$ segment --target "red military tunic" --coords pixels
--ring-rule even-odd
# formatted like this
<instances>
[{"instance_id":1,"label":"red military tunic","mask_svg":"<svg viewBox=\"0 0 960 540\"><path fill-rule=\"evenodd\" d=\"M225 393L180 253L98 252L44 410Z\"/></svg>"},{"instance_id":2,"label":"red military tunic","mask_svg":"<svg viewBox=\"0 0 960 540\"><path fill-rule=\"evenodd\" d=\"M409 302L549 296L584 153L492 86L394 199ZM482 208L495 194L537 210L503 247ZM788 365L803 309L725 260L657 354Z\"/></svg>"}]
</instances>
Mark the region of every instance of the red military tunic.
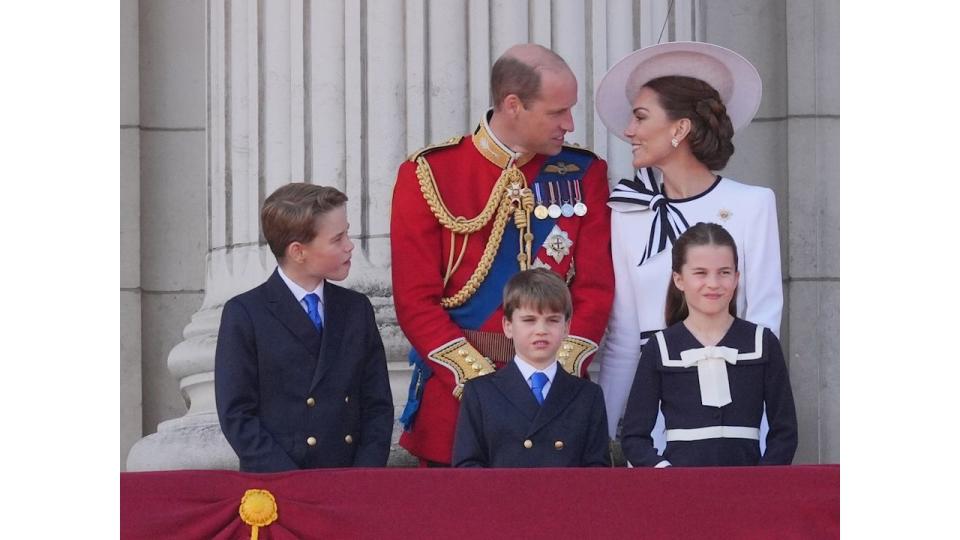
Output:
<instances>
[{"instance_id":1,"label":"red military tunic","mask_svg":"<svg viewBox=\"0 0 960 540\"><path fill-rule=\"evenodd\" d=\"M509 165L516 164L530 187L545 163L547 155L515 155L495 138L484 118L472 136L453 139L444 144L426 148L401 165L393 194L391 232L393 290L399 326L432 373L423 385L415 420L400 438L400 444L413 455L433 462L450 463L461 389L465 380L498 368L513 357L512 344L502 334L502 306L495 308L477 328L465 330L456 324L440 299L452 297L466 285L482 261L495 219L490 219L483 227L467 235L456 234L440 223L439 214L470 219L482 214L501 175ZM569 342L558 354L564 367L585 377L588 364L604 332L612 304L613 280L610 245L610 212L606 204L609 193L606 162L590 154L591 162L580 183L582 198L588 209L586 216L559 217L546 242L531 247L532 267L547 266L568 280L574 306ZM498 251L507 250L515 262L522 247L516 242L503 241ZM419 178L417 158L425 159L434 181L421 165ZM444 284L444 276L452 265L455 269ZM430 205L426 192L437 195ZM512 218L505 227L516 228ZM477 357L477 350L492 363Z\"/></svg>"}]
</instances>

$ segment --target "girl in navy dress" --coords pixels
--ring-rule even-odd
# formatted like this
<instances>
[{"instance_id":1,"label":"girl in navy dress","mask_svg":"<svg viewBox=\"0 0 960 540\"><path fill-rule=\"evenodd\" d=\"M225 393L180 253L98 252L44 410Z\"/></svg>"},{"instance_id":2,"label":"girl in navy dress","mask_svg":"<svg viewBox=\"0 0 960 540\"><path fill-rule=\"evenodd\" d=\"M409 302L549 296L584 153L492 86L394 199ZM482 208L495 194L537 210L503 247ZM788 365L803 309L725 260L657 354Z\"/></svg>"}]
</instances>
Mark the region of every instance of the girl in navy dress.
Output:
<instances>
[{"instance_id":1,"label":"girl in navy dress","mask_svg":"<svg viewBox=\"0 0 960 540\"><path fill-rule=\"evenodd\" d=\"M635 466L692 466L789 465L797 448L796 413L787 370L779 341L770 329L736 317L736 294L739 277L736 245L732 237L722 226L712 223L697 223L678 238L672 250L672 277L667 294L665 316L668 326L644 344L624 415L622 447L629 464ZM661 458L650 435L660 409L666 422L666 446ZM765 404L769 423L765 454L760 453L760 424Z\"/></svg>"}]
</instances>

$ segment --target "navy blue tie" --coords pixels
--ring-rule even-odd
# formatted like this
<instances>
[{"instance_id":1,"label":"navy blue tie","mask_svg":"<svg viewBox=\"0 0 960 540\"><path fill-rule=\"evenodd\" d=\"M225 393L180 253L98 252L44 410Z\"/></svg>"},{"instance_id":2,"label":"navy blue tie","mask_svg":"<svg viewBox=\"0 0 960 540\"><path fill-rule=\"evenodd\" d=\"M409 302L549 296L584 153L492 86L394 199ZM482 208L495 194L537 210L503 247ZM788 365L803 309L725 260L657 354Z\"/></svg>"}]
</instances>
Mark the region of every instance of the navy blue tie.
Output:
<instances>
[{"instance_id":1,"label":"navy blue tie","mask_svg":"<svg viewBox=\"0 0 960 540\"><path fill-rule=\"evenodd\" d=\"M548 378L544 372L536 372L530 376L531 386L534 396L539 404L542 405L544 401L543 388L548 383Z\"/></svg>"},{"instance_id":2,"label":"navy blue tie","mask_svg":"<svg viewBox=\"0 0 960 540\"><path fill-rule=\"evenodd\" d=\"M318 331L322 332L323 328L323 322L318 309L319 303L319 296L313 292L305 296L304 300L307 304L309 317Z\"/></svg>"}]
</instances>

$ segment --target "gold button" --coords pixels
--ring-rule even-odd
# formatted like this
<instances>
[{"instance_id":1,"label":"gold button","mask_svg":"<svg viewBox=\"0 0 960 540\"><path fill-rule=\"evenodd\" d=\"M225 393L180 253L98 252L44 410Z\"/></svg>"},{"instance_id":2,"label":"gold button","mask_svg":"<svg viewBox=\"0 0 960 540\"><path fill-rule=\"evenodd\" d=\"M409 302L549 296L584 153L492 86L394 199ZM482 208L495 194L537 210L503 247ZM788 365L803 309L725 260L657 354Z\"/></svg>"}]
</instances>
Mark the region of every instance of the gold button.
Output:
<instances>
[{"instance_id":1,"label":"gold button","mask_svg":"<svg viewBox=\"0 0 960 540\"><path fill-rule=\"evenodd\" d=\"M472 364L472 367L475 371L479 371L481 368L482 367L480 363L479 362Z\"/></svg>"},{"instance_id":2,"label":"gold button","mask_svg":"<svg viewBox=\"0 0 960 540\"><path fill-rule=\"evenodd\" d=\"M557 450L562 450L564 447L564 442L559 440L555 442L555 445L554 445Z\"/></svg>"},{"instance_id":3,"label":"gold button","mask_svg":"<svg viewBox=\"0 0 960 540\"><path fill-rule=\"evenodd\" d=\"M308 397L306 401L306 403L308 407L312 407L315 406L316 402L314 398L312 397Z\"/></svg>"},{"instance_id":4,"label":"gold button","mask_svg":"<svg viewBox=\"0 0 960 540\"><path fill-rule=\"evenodd\" d=\"M564 350L567 351L571 350L573 348L572 345L568 344L564 344L563 347Z\"/></svg>"},{"instance_id":5,"label":"gold button","mask_svg":"<svg viewBox=\"0 0 960 540\"><path fill-rule=\"evenodd\" d=\"M307 438L307 444L312 447L313 445L314 447L317 443L317 439L315 437L311 436Z\"/></svg>"},{"instance_id":6,"label":"gold button","mask_svg":"<svg viewBox=\"0 0 960 540\"><path fill-rule=\"evenodd\" d=\"M349 396L345 396L345 400L344 398L345 403L349 403L350 399L350 397Z\"/></svg>"},{"instance_id":7,"label":"gold button","mask_svg":"<svg viewBox=\"0 0 960 540\"><path fill-rule=\"evenodd\" d=\"M348 434L349 435L346 435L344 439L347 445L352 444L353 440L353 439L352 435Z\"/></svg>"},{"instance_id":8,"label":"gold button","mask_svg":"<svg viewBox=\"0 0 960 540\"><path fill-rule=\"evenodd\" d=\"M465 356L469 353L468 352L465 348L461 348L457 351L460 356Z\"/></svg>"},{"instance_id":9,"label":"gold button","mask_svg":"<svg viewBox=\"0 0 960 540\"><path fill-rule=\"evenodd\" d=\"M533 442L530 440L528 439L524 441L523 446L527 449L529 449L533 447Z\"/></svg>"}]
</instances>

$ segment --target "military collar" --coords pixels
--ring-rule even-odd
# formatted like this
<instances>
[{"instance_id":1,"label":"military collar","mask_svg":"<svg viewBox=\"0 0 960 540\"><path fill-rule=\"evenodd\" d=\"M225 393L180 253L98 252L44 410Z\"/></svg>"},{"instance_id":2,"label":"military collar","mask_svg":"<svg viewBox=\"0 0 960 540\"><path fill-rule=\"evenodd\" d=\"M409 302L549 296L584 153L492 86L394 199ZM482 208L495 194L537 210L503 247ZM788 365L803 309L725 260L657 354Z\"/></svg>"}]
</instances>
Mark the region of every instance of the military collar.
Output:
<instances>
[{"instance_id":1,"label":"military collar","mask_svg":"<svg viewBox=\"0 0 960 540\"><path fill-rule=\"evenodd\" d=\"M490 109L482 118L472 137L473 144L482 155L491 162L504 169L511 165L521 167L533 159L535 153L518 154L510 149L498 139L490 127L488 121L492 116L494 109Z\"/></svg>"}]
</instances>

